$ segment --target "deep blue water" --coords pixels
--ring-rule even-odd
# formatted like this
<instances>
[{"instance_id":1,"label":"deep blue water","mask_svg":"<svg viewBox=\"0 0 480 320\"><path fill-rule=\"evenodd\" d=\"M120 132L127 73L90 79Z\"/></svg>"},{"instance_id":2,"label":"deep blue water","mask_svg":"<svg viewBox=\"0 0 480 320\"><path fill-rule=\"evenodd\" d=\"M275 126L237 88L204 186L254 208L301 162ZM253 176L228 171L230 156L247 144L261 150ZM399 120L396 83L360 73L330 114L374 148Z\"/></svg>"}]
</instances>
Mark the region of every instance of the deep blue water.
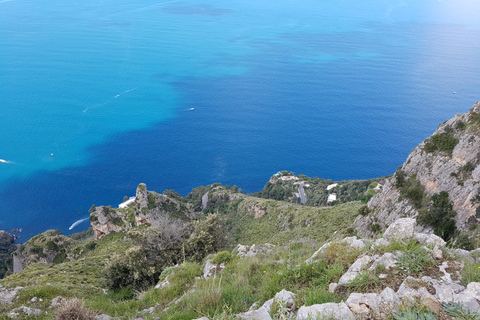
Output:
<instances>
[{"instance_id":1,"label":"deep blue water","mask_svg":"<svg viewBox=\"0 0 480 320\"><path fill-rule=\"evenodd\" d=\"M150 190L174 189L185 196L194 187L218 182L238 186L246 192L259 191L273 173L283 170L337 180L371 178L391 174L404 161L411 149L433 132L438 124L458 113L466 112L480 97L480 20L475 16L480 10L479 1L412 0L336 1L159 1L145 0L142 4L111 0L62 3L40 0L0 1L0 158L9 162L0 164L0 229L24 228L23 239L50 228L58 228L66 233L72 223L87 216L91 204L117 206L125 195L133 196L138 183L145 182ZM84 223L73 230L79 231L89 227Z\"/></svg>"}]
</instances>

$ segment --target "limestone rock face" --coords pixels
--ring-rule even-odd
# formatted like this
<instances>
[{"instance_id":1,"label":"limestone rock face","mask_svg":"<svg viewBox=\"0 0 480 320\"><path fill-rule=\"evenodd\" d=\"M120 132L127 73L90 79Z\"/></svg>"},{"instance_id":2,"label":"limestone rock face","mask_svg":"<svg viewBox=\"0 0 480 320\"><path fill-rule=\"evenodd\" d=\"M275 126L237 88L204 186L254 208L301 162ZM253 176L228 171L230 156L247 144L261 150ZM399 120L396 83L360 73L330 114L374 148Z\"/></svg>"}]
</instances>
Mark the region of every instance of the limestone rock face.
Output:
<instances>
[{"instance_id":1,"label":"limestone rock face","mask_svg":"<svg viewBox=\"0 0 480 320\"><path fill-rule=\"evenodd\" d=\"M99 206L101 207L96 207L94 212L90 215L91 226L94 232L95 239L99 239L107 235L112 232L118 232L124 230L120 224L126 224L122 219L123 215L115 210L105 206Z\"/></svg>"},{"instance_id":2,"label":"limestone rock face","mask_svg":"<svg viewBox=\"0 0 480 320\"><path fill-rule=\"evenodd\" d=\"M449 194L449 200L453 203L453 208L457 213L455 220L458 229L465 231L468 227L467 220L475 214L477 208L480 204L472 201L479 192L477 184L480 180L480 129L478 124L469 123L472 116L480 114L480 100L466 113L457 115L439 126L433 135L447 134L453 136L458 142L451 154L441 151L426 152L425 148L431 138L427 139L412 150L406 161L399 169L405 173L405 179L414 178L425 188L425 193L429 196L445 191ZM355 222L359 234L363 236L369 236L373 235L369 228L371 224L378 223L383 229L402 217L417 217L418 212L411 200L401 196L400 190L395 186L397 173L391 178L387 180L382 190L369 201L368 208L369 212L374 213L367 216L358 216ZM421 225L417 225L415 231L420 232L432 233L430 229Z\"/></svg>"},{"instance_id":3,"label":"limestone rock face","mask_svg":"<svg viewBox=\"0 0 480 320\"><path fill-rule=\"evenodd\" d=\"M356 319L353 312L348 308L346 304L342 302L343 303L328 303L313 305L308 307L302 306L298 311L296 320L319 319L329 319L352 320Z\"/></svg>"},{"instance_id":4,"label":"limestone rock face","mask_svg":"<svg viewBox=\"0 0 480 320\"><path fill-rule=\"evenodd\" d=\"M401 218L396 221L388 227L384 234L384 238L388 240L395 240L393 239L401 240L408 239L412 237L416 224L416 220L411 218Z\"/></svg>"},{"instance_id":5,"label":"limestone rock face","mask_svg":"<svg viewBox=\"0 0 480 320\"><path fill-rule=\"evenodd\" d=\"M125 207L119 208L114 208L103 206L96 207L90 216L91 227L94 231L95 239L99 239L112 232L127 231L133 227L149 223L154 227L161 229L170 218L185 220L191 219L195 217L195 213L192 205L183 203L164 194L160 194L152 191L148 191L145 183L140 183L137 188L135 200L130 204Z\"/></svg>"}]
</instances>

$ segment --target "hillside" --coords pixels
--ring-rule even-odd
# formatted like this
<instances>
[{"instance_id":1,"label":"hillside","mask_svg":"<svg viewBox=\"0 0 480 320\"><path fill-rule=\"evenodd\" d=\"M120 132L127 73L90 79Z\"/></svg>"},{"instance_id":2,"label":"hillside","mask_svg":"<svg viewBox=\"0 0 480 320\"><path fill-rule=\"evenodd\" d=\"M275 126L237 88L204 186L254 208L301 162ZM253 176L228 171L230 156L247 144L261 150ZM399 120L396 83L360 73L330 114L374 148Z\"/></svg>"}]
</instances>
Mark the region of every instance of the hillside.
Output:
<instances>
[{"instance_id":1,"label":"hillside","mask_svg":"<svg viewBox=\"0 0 480 320\"><path fill-rule=\"evenodd\" d=\"M480 180L480 102L478 102L466 113L457 115L453 118L439 125L438 129L428 138L412 150L405 163L399 167L393 176L387 180L381 192L374 196L368 203L366 214L357 218L355 223L360 234L372 236L373 232L371 226L376 225L377 232L383 230L393 222L402 217L417 217L420 223L417 229L432 232L442 237L446 240L455 240L462 233L462 240L468 248L477 247L480 235L477 228L480 218L480 196L478 184ZM474 244L468 244L469 240Z\"/></svg>"},{"instance_id":2,"label":"hillside","mask_svg":"<svg viewBox=\"0 0 480 320\"><path fill-rule=\"evenodd\" d=\"M1 233L7 256L14 259L23 270L10 275L0 281L0 318L72 319L64 315L75 310L85 319L107 320L112 318L125 319L328 319L480 319L480 237L478 189L480 154L480 101L466 114L458 115L440 125L433 135L420 144L393 176L367 180L335 181L304 176L282 171L272 176L260 193L246 195L238 188L217 184L197 187L184 197L170 189L160 193L149 190L145 184L139 183L134 198L128 199L117 208L101 206L90 208L91 229L66 237L58 230L49 230L18 246L12 257L13 240L8 233ZM7 271L13 262L5 260Z\"/></svg>"}]
</instances>

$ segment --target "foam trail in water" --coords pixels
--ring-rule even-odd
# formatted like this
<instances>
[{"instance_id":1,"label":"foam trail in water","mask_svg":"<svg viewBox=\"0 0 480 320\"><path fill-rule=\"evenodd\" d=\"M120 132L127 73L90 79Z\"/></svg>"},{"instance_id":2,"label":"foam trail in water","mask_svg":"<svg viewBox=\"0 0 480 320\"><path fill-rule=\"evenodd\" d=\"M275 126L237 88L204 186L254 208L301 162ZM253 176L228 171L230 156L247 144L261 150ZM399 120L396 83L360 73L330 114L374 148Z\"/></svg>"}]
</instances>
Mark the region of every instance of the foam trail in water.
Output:
<instances>
[{"instance_id":1,"label":"foam trail in water","mask_svg":"<svg viewBox=\"0 0 480 320\"><path fill-rule=\"evenodd\" d=\"M8 163L6 164L11 163L13 162L7 160L1 159L0 158L0 163Z\"/></svg>"},{"instance_id":2,"label":"foam trail in water","mask_svg":"<svg viewBox=\"0 0 480 320\"><path fill-rule=\"evenodd\" d=\"M89 219L90 218L83 218L85 219L81 219L73 223L69 228L69 230L71 230L81 223Z\"/></svg>"},{"instance_id":3,"label":"foam trail in water","mask_svg":"<svg viewBox=\"0 0 480 320\"><path fill-rule=\"evenodd\" d=\"M115 96L115 98L117 98L124 94L135 90L139 88L137 86L136 88L130 89L123 92Z\"/></svg>"}]
</instances>

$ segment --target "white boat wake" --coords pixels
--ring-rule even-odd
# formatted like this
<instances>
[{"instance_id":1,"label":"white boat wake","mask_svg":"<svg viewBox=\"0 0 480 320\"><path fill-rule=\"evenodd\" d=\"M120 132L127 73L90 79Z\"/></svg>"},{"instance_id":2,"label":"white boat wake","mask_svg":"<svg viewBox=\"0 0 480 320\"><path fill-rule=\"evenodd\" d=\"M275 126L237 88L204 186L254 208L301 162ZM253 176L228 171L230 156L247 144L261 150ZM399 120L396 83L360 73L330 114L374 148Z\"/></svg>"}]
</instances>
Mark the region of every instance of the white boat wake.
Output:
<instances>
[{"instance_id":1,"label":"white boat wake","mask_svg":"<svg viewBox=\"0 0 480 320\"><path fill-rule=\"evenodd\" d=\"M0 163L8 163L6 164L11 163L13 162L7 160L1 159L0 158Z\"/></svg>"},{"instance_id":2,"label":"white boat wake","mask_svg":"<svg viewBox=\"0 0 480 320\"><path fill-rule=\"evenodd\" d=\"M83 218L85 219L81 219L73 223L69 228L69 230L71 230L77 226L81 223L89 219L90 218Z\"/></svg>"}]
</instances>

